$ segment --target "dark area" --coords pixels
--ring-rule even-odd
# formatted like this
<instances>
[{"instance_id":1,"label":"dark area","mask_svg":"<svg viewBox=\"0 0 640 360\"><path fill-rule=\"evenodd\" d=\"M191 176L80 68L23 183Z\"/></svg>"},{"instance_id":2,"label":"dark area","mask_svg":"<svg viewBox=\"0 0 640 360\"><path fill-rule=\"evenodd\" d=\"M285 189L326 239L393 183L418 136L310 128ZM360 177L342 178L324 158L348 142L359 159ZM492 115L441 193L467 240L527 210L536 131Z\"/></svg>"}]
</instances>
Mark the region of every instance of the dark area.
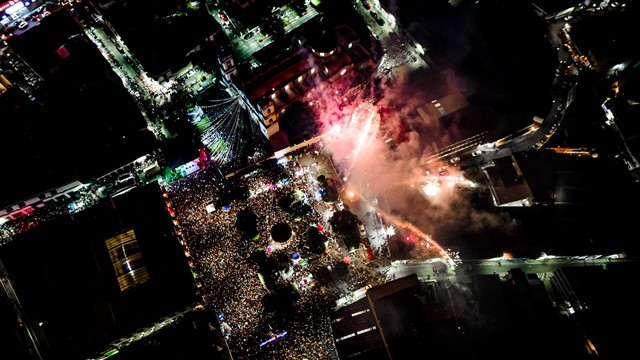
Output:
<instances>
[{"instance_id":1,"label":"dark area","mask_svg":"<svg viewBox=\"0 0 640 360\"><path fill-rule=\"evenodd\" d=\"M317 227L309 227L305 235L306 236L307 244L310 252L317 255L324 253L327 247L325 243L329 240Z\"/></svg>"},{"instance_id":2,"label":"dark area","mask_svg":"<svg viewBox=\"0 0 640 360\"><path fill-rule=\"evenodd\" d=\"M286 223L278 223L271 227L270 233L272 238L275 242L282 243L288 241L292 234L292 230L290 226Z\"/></svg>"},{"instance_id":3,"label":"dark area","mask_svg":"<svg viewBox=\"0 0 640 360\"><path fill-rule=\"evenodd\" d=\"M45 80L39 92L37 101L32 101L19 91L9 92L0 98L0 109L3 119L0 139L5 146L13 152L3 160L3 167L13 175L5 177L0 194L0 203L8 205L73 180L87 181L95 177L106 173L156 149L159 145L147 126L137 107L110 66L66 11L58 11L46 17L38 27L31 29L19 37L15 36L10 39L12 49L37 71ZM63 48L69 52L69 56L63 58L56 51ZM125 121L114 121L114 119L128 119Z\"/></svg>"},{"instance_id":4,"label":"dark area","mask_svg":"<svg viewBox=\"0 0 640 360\"><path fill-rule=\"evenodd\" d=\"M252 210L248 209L243 209L238 212L236 216L236 222L235 224L238 230L247 238L252 238L258 234L258 230L257 227L259 219Z\"/></svg>"},{"instance_id":5,"label":"dark area","mask_svg":"<svg viewBox=\"0 0 640 360\"><path fill-rule=\"evenodd\" d=\"M23 308L33 322L41 323L50 347L45 347L47 356L53 358L84 359L110 342L173 312L184 308L197 300L195 286L179 243L173 236L172 222L164 208L164 202L159 188L151 186L132 191L114 201L106 200L79 214L64 216L19 235L11 242L0 249L0 256L13 282ZM129 227L134 230L145 267L149 274L149 280L124 292L120 291L114 270L104 241Z\"/></svg>"},{"instance_id":6,"label":"dark area","mask_svg":"<svg viewBox=\"0 0 640 360\"><path fill-rule=\"evenodd\" d=\"M215 32L220 29L220 25L209 15L205 4L195 7L189 6L186 2L178 0L162 1L141 1L117 2L107 9L102 9L107 19L144 67L153 76L162 76L167 72L176 71L188 64L189 58L187 54Z\"/></svg>"},{"instance_id":7,"label":"dark area","mask_svg":"<svg viewBox=\"0 0 640 360\"><path fill-rule=\"evenodd\" d=\"M84 359L117 338L197 301L197 289L158 188L146 187L116 198L106 198L89 210L34 227L0 249L0 255L29 319L48 340L43 346L48 358ZM635 351L635 333L628 329L639 319L634 288L628 284L640 274L636 265L616 262L591 266L584 259L580 267L559 268L544 285L537 275L515 268L501 274L461 277L421 282L424 292L414 287L360 306L376 305L379 318L368 325L382 327L393 358L404 359L427 353L430 357L477 358L511 356L523 359L556 358L586 360L591 345L597 347L600 359L622 359ZM636 256L635 210L640 204L637 186L621 156L620 135L605 125L602 100L615 95L610 80L620 79L624 96L609 101L624 116L618 121L632 150L637 150L637 74L632 66L605 79L596 71L582 71L579 85L572 91L576 98L565 110L561 128L544 150L514 155L525 176L500 179L506 186L528 181L540 207L495 209L488 189L466 193L476 211L496 211L503 226L481 229L436 227L431 233L438 242L470 259L498 257L504 252L535 259L543 253L561 255L618 253ZM0 97L3 122L0 140L10 150L0 200L9 204L73 179L85 181L130 161L158 147L139 110L107 62L64 10L46 19L39 26L11 40L11 46L46 79L36 101L15 90ZM489 138L499 137L530 124L532 117L549 114L557 56L545 35L548 31L529 0L468 1L434 1L390 0L384 2L420 43L426 44L434 64L427 74L412 76L402 94L419 94L406 89L420 88L428 101L461 88L471 106L440 120L437 127L464 137L486 130ZM203 53L190 57L184 55L218 27L202 3L198 11L180 0L118 3L111 9L113 22L150 72L159 75L191 60L205 61ZM181 318L178 323L122 350L113 359L222 359L221 348L211 344L218 325L210 308ZM279 272L291 267L291 253L260 250L249 257L258 268L270 293L261 300L274 331L327 314L302 312L296 304L300 294L293 287L279 285ZM574 40L603 67L629 57L637 59L634 37L638 15L589 20L577 27ZM129 227L134 229L150 280L121 293L103 240ZM172 119L168 130L177 135L162 145L166 153L163 164L176 166L199 156L194 127L176 114L177 109L163 109ZM262 32L275 35L275 44L255 56L267 64L292 47L269 8L283 1L259 1L243 27L263 25ZM312 110L297 102L279 119L293 145L318 133ZM332 229L351 251L360 246L359 219L346 208L331 217ZM314 274L319 283L341 282L352 274L350 266L339 259ZM0 332L6 352L18 360L30 358L19 344L28 340L2 326ZM248 198L249 190L230 181L215 204L220 208ZM326 0L322 6L346 22L354 22L351 1ZM389 241L390 253L397 259L411 259L415 245L398 235ZM235 225L246 235L257 234L258 217L249 209L238 212ZM310 227L304 235L310 253L323 254L327 238L318 228ZM311 210L295 198L297 194L282 194L277 205L298 217ZM228 170L251 163L249 156L262 146L245 139ZM597 157L569 157L554 153L549 147L587 148L598 153ZM292 237L291 225L281 222L270 229L274 241L284 243ZM542 0L534 4L550 12L575 5L573 1ZM0 323L11 324L17 321L8 301L0 300ZM338 199L337 190L320 177L323 200L330 205ZM357 360L385 358L382 346L374 352L349 358ZM276 341L263 350L264 358L275 358L279 345ZM390 137L400 144L404 130L386 129ZM380 77L371 96L378 102L382 97ZM265 168L273 167L273 179L278 177L276 161L265 161ZM367 28L354 26L365 44ZM309 38L320 49L327 37ZM251 123L238 120L240 129L249 132ZM374 58L381 53L381 43L373 42ZM242 12L237 8L229 13L240 18ZM302 8L302 0L295 0L294 8ZM263 339L245 339L257 343Z\"/></svg>"},{"instance_id":8,"label":"dark area","mask_svg":"<svg viewBox=\"0 0 640 360\"><path fill-rule=\"evenodd\" d=\"M110 359L117 360L135 360L143 358L195 360L205 357L214 360L220 360L225 359L224 352L219 348L211 344L212 331L209 326L215 326L219 323L210 309L203 310L186 314L176 324L169 327L152 336L137 342L123 349Z\"/></svg>"},{"instance_id":9,"label":"dark area","mask_svg":"<svg viewBox=\"0 0 640 360\"><path fill-rule=\"evenodd\" d=\"M281 127L281 131L284 131L287 135L290 144L295 145L319 135L319 128L314 111L305 104L300 102L294 102L280 118L279 122Z\"/></svg>"}]
</instances>

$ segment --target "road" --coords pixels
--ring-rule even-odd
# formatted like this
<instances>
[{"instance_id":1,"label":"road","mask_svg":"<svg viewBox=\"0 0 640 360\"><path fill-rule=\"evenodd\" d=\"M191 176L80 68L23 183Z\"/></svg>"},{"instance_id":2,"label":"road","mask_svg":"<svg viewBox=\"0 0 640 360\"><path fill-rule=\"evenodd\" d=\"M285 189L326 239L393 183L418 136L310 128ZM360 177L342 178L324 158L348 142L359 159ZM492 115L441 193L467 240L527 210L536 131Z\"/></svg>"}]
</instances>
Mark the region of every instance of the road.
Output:
<instances>
[{"instance_id":1,"label":"road","mask_svg":"<svg viewBox=\"0 0 640 360\"><path fill-rule=\"evenodd\" d=\"M389 280L404 277L415 273L421 280L443 281L448 280L455 281L459 277L482 275L497 275L503 278L513 269L519 269L528 274L537 274L539 279L546 281L551 278L556 270L565 267L588 266L600 266L605 267L610 264L621 263L637 260L626 258L618 258L614 255L597 258L591 256L569 257L554 257L534 259L516 259L512 260L499 258L491 259L470 259L462 261L455 269L447 268L443 262L438 259L423 261L393 261L387 266L383 266L382 270Z\"/></svg>"},{"instance_id":2,"label":"road","mask_svg":"<svg viewBox=\"0 0 640 360\"><path fill-rule=\"evenodd\" d=\"M253 59L253 54L258 51L269 45L273 42L272 36L263 34L258 26L244 31L241 31L236 25L236 21L230 18L225 22L218 14L213 17L219 22L232 45L232 52L238 63L245 61L249 61L259 66L255 59ZM285 34L290 32L317 16L318 12L313 7L308 7L307 12L303 15L290 20L284 28ZM286 16L283 14L290 14L291 10L286 7L282 7L278 16ZM231 24L232 28L228 28L224 25L227 23Z\"/></svg>"},{"instance_id":3,"label":"road","mask_svg":"<svg viewBox=\"0 0 640 360\"><path fill-rule=\"evenodd\" d=\"M378 2L371 2L371 9L366 9L361 1L357 1L354 5L355 10L362 16L371 32L380 42L384 51L383 57L378 67L376 75L385 77L389 81L395 79L399 74L408 73L415 70L429 67L428 57L421 45L411 38L409 34L383 9L378 7ZM385 22L381 25L372 17L371 12L375 13Z\"/></svg>"},{"instance_id":4,"label":"road","mask_svg":"<svg viewBox=\"0 0 640 360\"><path fill-rule=\"evenodd\" d=\"M607 264L625 262L631 260L623 258L619 259L608 257L604 257L598 258L583 256L585 257L568 257L556 258L534 259L508 260L502 259L486 259L466 260L464 261L460 272L469 275L506 274L510 269L518 268L526 273L547 274L551 274L556 270L562 267L585 266L606 266Z\"/></svg>"},{"instance_id":5,"label":"road","mask_svg":"<svg viewBox=\"0 0 640 360\"><path fill-rule=\"evenodd\" d=\"M553 83L554 95L549 112L539 123L534 123L533 119L530 125L503 138L482 143L478 143L478 138L460 142L474 145L452 148L445 152L433 155L432 160L442 160L448 158L459 157L465 159L470 158L469 163L479 165L490 163L494 160L510 156L515 153L539 149L545 145L561 124L565 112L573 100L574 96L574 89L578 82L581 69L590 66L585 58L581 56L568 35L567 29L571 27L571 20L567 20L553 16L547 16L548 30L547 38L553 47L557 49L558 65Z\"/></svg>"},{"instance_id":6,"label":"road","mask_svg":"<svg viewBox=\"0 0 640 360\"><path fill-rule=\"evenodd\" d=\"M488 163L496 159L510 156L514 153L539 149L545 145L561 124L565 112L573 100L575 95L574 90L579 82L581 70L593 68L588 57L583 55L573 43L570 36L570 29L573 23L587 17L598 16L614 11L620 10L621 8L604 7L587 9L576 11L565 10L555 14L543 16L548 25L548 32L547 37L552 46L556 48L559 62L553 83L554 99L551 104L549 112L541 123L532 128L533 124L503 139L499 139L494 142L479 145L473 152L477 164ZM612 116L609 120L607 124L617 131ZM639 164L631 155L630 157L632 163Z\"/></svg>"}]
</instances>

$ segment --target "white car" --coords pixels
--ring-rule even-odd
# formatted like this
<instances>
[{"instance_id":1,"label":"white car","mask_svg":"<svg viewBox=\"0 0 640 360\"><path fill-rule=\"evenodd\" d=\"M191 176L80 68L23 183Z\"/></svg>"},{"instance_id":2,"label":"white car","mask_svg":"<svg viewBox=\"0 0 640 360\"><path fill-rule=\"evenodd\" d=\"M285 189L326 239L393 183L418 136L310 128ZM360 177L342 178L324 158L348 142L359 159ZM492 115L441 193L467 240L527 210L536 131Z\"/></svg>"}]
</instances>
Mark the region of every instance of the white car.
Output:
<instances>
[{"instance_id":1,"label":"white car","mask_svg":"<svg viewBox=\"0 0 640 360\"><path fill-rule=\"evenodd\" d=\"M19 23L18 26L19 29L23 29L27 27L28 27L29 23L25 21L23 21Z\"/></svg>"}]
</instances>

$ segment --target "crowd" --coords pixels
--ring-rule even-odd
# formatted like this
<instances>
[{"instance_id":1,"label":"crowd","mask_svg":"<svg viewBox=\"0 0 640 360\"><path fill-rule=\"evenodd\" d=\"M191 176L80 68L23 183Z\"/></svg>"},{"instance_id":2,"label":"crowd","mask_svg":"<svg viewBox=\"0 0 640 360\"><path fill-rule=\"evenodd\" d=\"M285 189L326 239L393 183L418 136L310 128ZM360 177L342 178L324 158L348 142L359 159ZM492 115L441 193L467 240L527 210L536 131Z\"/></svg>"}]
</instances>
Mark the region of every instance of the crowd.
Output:
<instances>
[{"instance_id":1,"label":"crowd","mask_svg":"<svg viewBox=\"0 0 640 360\"><path fill-rule=\"evenodd\" d=\"M335 287L325 283L321 286L315 276L317 268L329 268L342 260L345 253L339 249L339 242L331 235L329 221L333 208L322 201L319 189L317 169L311 165L305 165L297 160L306 155L301 151L290 156L287 161L270 162L226 179L218 169L206 166L191 175L174 180L164 185L166 200L192 267L202 285L201 290L206 303L218 314L220 328L235 359L338 359L328 315L336 305L336 299L355 289L351 286L362 282L367 275L351 262L353 269L339 286ZM288 269L282 270L275 285L280 289L287 286L293 287L299 295L284 311L266 305L270 296L272 306L276 289L265 282L253 255L261 249L269 257L285 256L291 261ZM58 209L48 206L47 211L27 217L25 221L14 221L0 226L2 239L8 241L15 234L42 221L46 221L69 211L66 205ZM321 255L310 253L304 236L310 226L322 229L330 240L331 251ZM245 237L236 225L236 214L249 209L256 217L259 236L253 238ZM307 211L303 215L282 209L278 200L288 196L305 203ZM286 242L275 242L271 237L272 226L287 223L293 232ZM92 196L86 203L96 202L94 191L88 191ZM244 195L238 194L236 189L245 189ZM276 296L275 303L283 299ZM229 197L230 192L238 198Z\"/></svg>"},{"instance_id":2,"label":"crowd","mask_svg":"<svg viewBox=\"0 0 640 360\"><path fill-rule=\"evenodd\" d=\"M217 314L228 345L235 359L337 359L328 314L336 302L334 296L316 282L313 267L327 262L310 260L313 256L306 249L304 232L311 226L328 228L318 192L317 175L312 167L301 165L294 157L288 161L258 167L245 174L238 174L228 179L223 179L215 169L204 168L196 173L165 186L183 241L187 248L195 272L203 282L204 298ZM264 284L258 272L259 267L252 259L252 254L261 249L270 257L283 253L291 260L289 269L282 271L278 281L279 285L292 285L300 295L285 311L273 311L265 306L265 300L275 291ZM246 238L236 226L236 213L249 208L257 217L258 238ZM278 207L278 198L291 193L305 202L310 210L302 217L296 217ZM285 243L273 241L270 234L271 226L284 222L292 228L292 236ZM246 198L222 202L230 188L248 189Z\"/></svg>"}]
</instances>

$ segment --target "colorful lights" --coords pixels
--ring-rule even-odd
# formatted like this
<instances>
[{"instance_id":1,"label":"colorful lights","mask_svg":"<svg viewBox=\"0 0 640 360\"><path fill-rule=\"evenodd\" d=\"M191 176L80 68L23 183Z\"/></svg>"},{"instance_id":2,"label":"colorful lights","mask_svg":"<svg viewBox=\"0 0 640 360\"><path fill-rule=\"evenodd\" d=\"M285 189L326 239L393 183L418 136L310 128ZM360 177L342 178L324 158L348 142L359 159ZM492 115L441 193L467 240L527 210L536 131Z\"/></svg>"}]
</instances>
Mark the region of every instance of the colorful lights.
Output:
<instances>
[{"instance_id":1,"label":"colorful lights","mask_svg":"<svg viewBox=\"0 0 640 360\"><path fill-rule=\"evenodd\" d=\"M260 348L261 348L269 343L276 341L279 339L280 339L287 335L287 331L283 331L283 332L276 334L275 334L270 338L264 341L260 344Z\"/></svg>"}]
</instances>

